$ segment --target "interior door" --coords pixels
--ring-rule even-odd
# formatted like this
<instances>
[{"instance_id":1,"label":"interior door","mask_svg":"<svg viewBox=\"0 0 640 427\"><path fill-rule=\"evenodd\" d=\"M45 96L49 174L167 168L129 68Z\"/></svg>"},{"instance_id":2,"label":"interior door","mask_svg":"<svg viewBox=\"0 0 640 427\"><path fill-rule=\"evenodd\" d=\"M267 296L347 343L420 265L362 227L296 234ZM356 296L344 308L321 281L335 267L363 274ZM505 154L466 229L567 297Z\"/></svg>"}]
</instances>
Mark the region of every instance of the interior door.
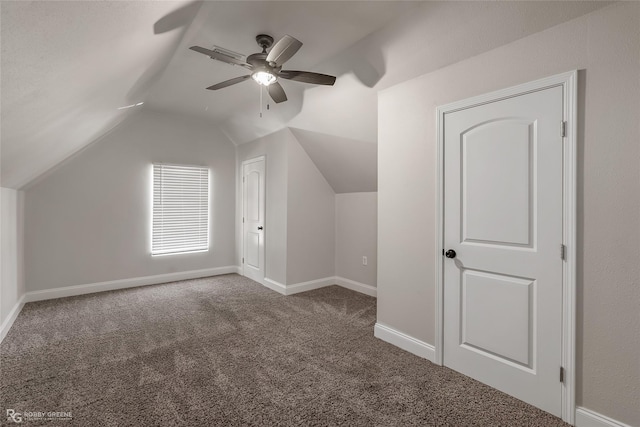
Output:
<instances>
[{"instance_id":1,"label":"interior door","mask_svg":"<svg viewBox=\"0 0 640 427\"><path fill-rule=\"evenodd\" d=\"M264 156L244 162L242 171L243 205L243 275L261 283L265 276L265 164Z\"/></svg>"},{"instance_id":2,"label":"interior door","mask_svg":"<svg viewBox=\"0 0 640 427\"><path fill-rule=\"evenodd\" d=\"M443 361L445 365L551 413L561 417L561 384L560 380L562 319L562 152L563 91L557 86L444 114L444 249L444 346Z\"/></svg>"}]
</instances>

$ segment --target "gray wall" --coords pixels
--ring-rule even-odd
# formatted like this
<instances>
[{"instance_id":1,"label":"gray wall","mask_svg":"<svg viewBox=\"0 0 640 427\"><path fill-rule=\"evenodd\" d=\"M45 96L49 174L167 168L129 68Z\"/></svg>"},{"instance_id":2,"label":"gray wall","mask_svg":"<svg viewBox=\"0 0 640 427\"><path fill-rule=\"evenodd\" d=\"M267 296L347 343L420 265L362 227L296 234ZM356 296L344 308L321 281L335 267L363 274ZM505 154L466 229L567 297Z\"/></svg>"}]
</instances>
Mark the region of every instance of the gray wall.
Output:
<instances>
[{"instance_id":1,"label":"gray wall","mask_svg":"<svg viewBox=\"0 0 640 427\"><path fill-rule=\"evenodd\" d=\"M241 164L245 160L264 155L266 159L265 168L266 181L265 234L265 277L282 284L286 284L287 264L287 185L288 164L287 144L294 139L288 129L284 129L246 144L238 145L237 150L237 190L236 218L241 218L242 206L242 189L241 185L242 173ZM237 221L236 233L237 239L237 264L240 265L242 247L241 242L241 222Z\"/></svg>"},{"instance_id":2,"label":"gray wall","mask_svg":"<svg viewBox=\"0 0 640 427\"><path fill-rule=\"evenodd\" d=\"M24 285L22 273L22 225L23 195L21 191L2 187L0 191L0 312L0 326L4 323L13 308L24 293Z\"/></svg>"},{"instance_id":3,"label":"gray wall","mask_svg":"<svg viewBox=\"0 0 640 427\"><path fill-rule=\"evenodd\" d=\"M334 276L334 243L335 216L334 191L297 140L293 139L288 142L288 184L287 217L288 222L287 235L287 285Z\"/></svg>"},{"instance_id":4,"label":"gray wall","mask_svg":"<svg viewBox=\"0 0 640 427\"><path fill-rule=\"evenodd\" d=\"M437 106L476 95L574 69L582 70L579 76L578 263L577 404L631 425L640 425L640 366L637 361L640 350L640 262L640 143L640 3L624 1L493 50L401 84L382 92L379 97L379 221L378 320L423 341L434 343L435 210L436 146L435 110Z\"/></svg>"},{"instance_id":5,"label":"gray wall","mask_svg":"<svg viewBox=\"0 0 640 427\"><path fill-rule=\"evenodd\" d=\"M357 193L344 193L335 195L335 275L341 277L376 287L377 280L377 192L359 192ZM362 265L362 256L367 256L367 266Z\"/></svg>"},{"instance_id":6,"label":"gray wall","mask_svg":"<svg viewBox=\"0 0 640 427\"><path fill-rule=\"evenodd\" d=\"M289 129L284 129L246 144L238 145L237 150L238 173L237 182L237 211L241 213L241 175L240 166L242 161L262 155L266 155L266 220L265 277L282 284L288 285L334 276L334 192ZM241 241L241 224L237 223L237 242ZM240 259L240 244L238 244L237 258Z\"/></svg>"},{"instance_id":7,"label":"gray wall","mask_svg":"<svg viewBox=\"0 0 640 427\"><path fill-rule=\"evenodd\" d=\"M27 188L25 194L25 274L26 290L31 291L176 272L235 265L234 217L235 191L235 152L233 144L212 125L184 117L142 110L103 138L71 158ZM203 253L150 257L151 166L152 162L205 165L211 168L211 249Z\"/></svg>"}]
</instances>

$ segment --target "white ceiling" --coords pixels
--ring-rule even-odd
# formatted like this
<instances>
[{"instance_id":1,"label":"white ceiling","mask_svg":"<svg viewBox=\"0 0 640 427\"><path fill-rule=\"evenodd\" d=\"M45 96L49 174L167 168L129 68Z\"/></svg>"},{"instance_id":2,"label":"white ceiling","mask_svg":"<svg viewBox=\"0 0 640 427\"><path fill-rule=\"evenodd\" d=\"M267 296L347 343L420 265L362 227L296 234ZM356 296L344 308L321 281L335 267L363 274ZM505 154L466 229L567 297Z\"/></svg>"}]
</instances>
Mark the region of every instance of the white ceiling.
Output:
<instances>
[{"instance_id":1,"label":"white ceiling","mask_svg":"<svg viewBox=\"0 0 640 427\"><path fill-rule=\"evenodd\" d=\"M19 188L106 133L136 109L116 110L121 106L144 101L143 107L202 117L216 123L236 145L290 126L315 162L326 166L336 162L348 151L342 144L377 143L377 92L392 85L464 59L589 12L607 4L596 2L522 2L284 1L168 2L162 1L46 2L1 2L1 186ZM259 88L251 81L217 91L204 90L209 85L246 73L244 69L214 61L187 48L193 45L208 47L216 45L245 54L259 51L254 36L264 32L277 38L289 33L305 44L284 68L323 72L339 76L334 87L319 87L284 80L289 101L272 107L259 118ZM327 178L336 188L362 190L364 184L340 171L337 176Z\"/></svg>"},{"instance_id":2,"label":"white ceiling","mask_svg":"<svg viewBox=\"0 0 640 427\"><path fill-rule=\"evenodd\" d=\"M227 79L248 74L246 70L216 61L188 49L194 45L210 48L215 45L246 55L261 51L255 40L256 34L269 34L277 40L286 34L292 35L303 42L303 46L293 58L287 62L285 69L314 71L314 66L348 47L357 41L391 21L404 11L416 7L415 3L391 1L370 2L320 1L287 1L281 2L259 1L237 1L233 2L208 2L204 3L162 76L154 86L148 100L152 107L202 116L220 122L232 116L235 111L251 108L256 118L259 111L259 87L250 81L217 91L206 91L206 87ZM306 84L284 81L283 85L293 101L278 106L282 116L286 117L296 113L295 102L301 98L295 91L303 88Z\"/></svg>"},{"instance_id":3,"label":"white ceiling","mask_svg":"<svg viewBox=\"0 0 640 427\"><path fill-rule=\"evenodd\" d=\"M181 36L180 29L163 34L153 35L153 24L177 7L175 2L4 2L0 4L1 24L1 118L2 122L1 147L1 185L7 187L20 187L121 122L132 110L115 109L144 99L144 93L134 95L135 89L144 87L146 79L171 57Z\"/></svg>"},{"instance_id":4,"label":"white ceiling","mask_svg":"<svg viewBox=\"0 0 640 427\"><path fill-rule=\"evenodd\" d=\"M331 186L335 193L368 192L377 191L377 144L373 143L332 136L326 134L293 128L289 128L293 134Z\"/></svg>"}]
</instances>

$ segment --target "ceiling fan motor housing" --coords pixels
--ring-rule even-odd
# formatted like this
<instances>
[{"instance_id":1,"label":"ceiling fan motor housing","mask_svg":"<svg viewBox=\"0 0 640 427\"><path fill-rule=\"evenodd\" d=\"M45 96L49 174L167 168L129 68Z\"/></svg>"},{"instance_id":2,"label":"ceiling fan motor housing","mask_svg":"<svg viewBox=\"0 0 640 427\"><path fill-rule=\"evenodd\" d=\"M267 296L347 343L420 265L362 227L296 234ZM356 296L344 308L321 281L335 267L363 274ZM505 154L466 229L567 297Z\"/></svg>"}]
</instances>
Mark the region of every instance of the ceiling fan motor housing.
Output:
<instances>
[{"instance_id":1,"label":"ceiling fan motor housing","mask_svg":"<svg viewBox=\"0 0 640 427\"><path fill-rule=\"evenodd\" d=\"M256 41L259 46L265 51L272 46L274 41L273 37L270 36L265 34L260 34L256 36Z\"/></svg>"},{"instance_id":2,"label":"ceiling fan motor housing","mask_svg":"<svg viewBox=\"0 0 640 427\"><path fill-rule=\"evenodd\" d=\"M275 66L266 61L267 55L266 49L270 48L274 41L273 37L265 34L261 34L256 36L256 40L258 44L263 50L262 52L252 54L247 57L246 62L250 64L254 67L255 72L262 71L268 72L274 74L274 75L278 73L282 67L280 66Z\"/></svg>"}]
</instances>

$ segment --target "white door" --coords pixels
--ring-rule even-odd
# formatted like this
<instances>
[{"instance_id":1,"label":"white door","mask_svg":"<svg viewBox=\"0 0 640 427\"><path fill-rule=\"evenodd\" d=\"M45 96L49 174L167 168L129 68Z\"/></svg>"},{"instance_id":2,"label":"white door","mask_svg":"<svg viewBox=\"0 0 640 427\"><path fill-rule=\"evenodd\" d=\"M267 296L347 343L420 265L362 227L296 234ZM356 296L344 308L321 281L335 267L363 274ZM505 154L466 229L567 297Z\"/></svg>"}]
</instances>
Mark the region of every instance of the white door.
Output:
<instances>
[{"instance_id":1,"label":"white door","mask_svg":"<svg viewBox=\"0 0 640 427\"><path fill-rule=\"evenodd\" d=\"M242 174L243 204L243 275L261 283L263 282L265 274L265 164L264 157L243 162Z\"/></svg>"},{"instance_id":2,"label":"white door","mask_svg":"<svg viewBox=\"0 0 640 427\"><path fill-rule=\"evenodd\" d=\"M444 365L556 415L561 416L562 385L560 381L562 324L562 241L563 90L557 86L444 114L444 249L450 251L444 259Z\"/></svg>"}]
</instances>

